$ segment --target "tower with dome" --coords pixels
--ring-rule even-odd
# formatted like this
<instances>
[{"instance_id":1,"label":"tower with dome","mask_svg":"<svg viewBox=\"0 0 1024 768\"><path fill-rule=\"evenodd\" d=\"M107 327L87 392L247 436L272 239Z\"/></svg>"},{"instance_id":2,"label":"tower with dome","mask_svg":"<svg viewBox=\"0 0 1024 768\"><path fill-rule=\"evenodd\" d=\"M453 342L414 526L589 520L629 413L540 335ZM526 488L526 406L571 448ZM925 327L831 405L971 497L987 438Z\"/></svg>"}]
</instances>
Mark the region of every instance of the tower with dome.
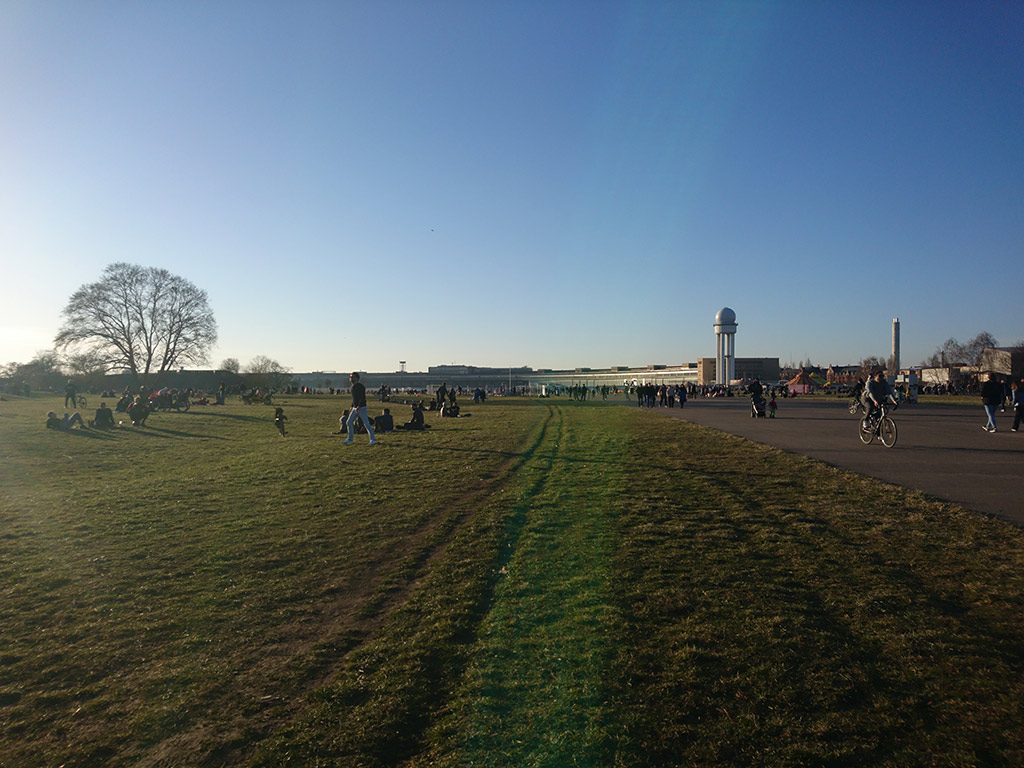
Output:
<instances>
[{"instance_id":1,"label":"tower with dome","mask_svg":"<svg viewBox=\"0 0 1024 768\"><path fill-rule=\"evenodd\" d=\"M716 383L727 385L735 378L735 334L737 329L736 314L730 307L724 307L716 314L714 327L716 336Z\"/></svg>"}]
</instances>

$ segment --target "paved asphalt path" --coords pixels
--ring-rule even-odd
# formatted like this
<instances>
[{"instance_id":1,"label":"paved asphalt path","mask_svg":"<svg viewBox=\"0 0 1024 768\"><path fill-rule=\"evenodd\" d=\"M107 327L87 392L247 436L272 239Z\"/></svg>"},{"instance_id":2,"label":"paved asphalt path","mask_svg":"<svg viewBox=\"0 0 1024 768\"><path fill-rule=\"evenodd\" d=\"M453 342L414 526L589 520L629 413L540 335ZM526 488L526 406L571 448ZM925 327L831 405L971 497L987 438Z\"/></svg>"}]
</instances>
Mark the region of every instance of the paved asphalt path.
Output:
<instances>
[{"instance_id":1,"label":"paved asphalt path","mask_svg":"<svg viewBox=\"0 0 1024 768\"><path fill-rule=\"evenodd\" d=\"M997 434L984 432L985 415L982 406L929 405L904 405L892 414L898 428L898 443L890 450L876 442L864 446L858 438L858 417L850 415L846 402L823 402L800 398L780 400L776 419L751 419L749 401L746 397L689 400L684 409L655 408L656 412L723 431L912 489L1024 526L1024 431L1011 433L1012 413L997 414Z\"/></svg>"}]
</instances>

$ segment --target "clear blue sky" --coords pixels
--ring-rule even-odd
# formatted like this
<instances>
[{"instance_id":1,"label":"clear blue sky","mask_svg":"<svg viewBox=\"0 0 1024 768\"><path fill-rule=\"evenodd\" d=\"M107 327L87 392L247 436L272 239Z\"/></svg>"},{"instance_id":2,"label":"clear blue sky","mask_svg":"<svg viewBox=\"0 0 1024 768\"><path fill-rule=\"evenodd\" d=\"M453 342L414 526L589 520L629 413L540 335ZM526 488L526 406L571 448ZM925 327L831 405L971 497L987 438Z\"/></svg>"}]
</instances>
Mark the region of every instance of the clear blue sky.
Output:
<instances>
[{"instance_id":1,"label":"clear blue sky","mask_svg":"<svg viewBox=\"0 0 1024 768\"><path fill-rule=\"evenodd\" d=\"M0 362L25 361L51 346L69 295L116 260L167 268L207 290L221 333L211 361L267 355L297 371L422 369L440 363L545 367L676 364L714 355L713 319L719 307L738 313L737 355L842 363L888 354L891 319L901 317L904 363L917 363L951 335L964 341L985 329L1006 345L1024 337L1024 3L1016 2L501 2L199 2L6 2L0 3Z\"/></svg>"}]
</instances>

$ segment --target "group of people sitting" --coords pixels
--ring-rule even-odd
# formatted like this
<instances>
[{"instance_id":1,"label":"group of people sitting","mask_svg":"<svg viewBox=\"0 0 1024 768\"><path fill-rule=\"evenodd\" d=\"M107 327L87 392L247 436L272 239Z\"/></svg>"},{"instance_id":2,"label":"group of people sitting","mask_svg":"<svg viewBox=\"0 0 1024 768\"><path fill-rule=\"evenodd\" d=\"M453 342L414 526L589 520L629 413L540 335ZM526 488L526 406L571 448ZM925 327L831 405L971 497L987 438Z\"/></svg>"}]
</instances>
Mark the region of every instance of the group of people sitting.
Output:
<instances>
[{"instance_id":1,"label":"group of people sitting","mask_svg":"<svg viewBox=\"0 0 1024 768\"><path fill-rule=\"evenodd\" d=\"M65 413L59 418L53 410L47 413L46 429L70 430L76 428L93 428L103 430L112 429L122 424L114 420L114 412L102 401L93 418L86 423L77 411L72 414ZM411 419L406 423L396 425L389 408L384 408L381 414L373 419L374 432L393 432L397 430L421 431L430 428L424 417L425 408L422 402L416 401L411 403L412 409ZM133 426L144 426L152 409L146 399L139 395L133 396L126 394L116 403L116 411L126 413ZM460 410L456 401L442 402L440 410L442 417L460 417ZM347 433L350 409L346 409L339 421L339 434ZM278 408L274 418L280 432L284 434L282 409ZM366 434L366 429L360 420L355 430Z\"/></svg>"},{"instance_id":2,"label":"group of people sitting","mask_svg":"<svg viewBox=\"0 0 1024 768\"><path fill-rule=\"evenodd\" d=\"M384 408L381 414L372 419L374 433L389 433L398 430L410 430L417 431L429 429L431 425L425 424L423 404L417 401L412 403L412 418L404 424L396 424L389 408ZM339 430L336 434L346 434L348 430L348 421L352 409L346 409L339 420ZM361 419L356 423L355 432L364 435L367 431Z\"/></svg>"},{"instance_id":3,"label":"group of people sitting","mask_svg":"<svg viewBox=\"0 0 1024 768\"><path fill-rule=\"evenodd\" d=\"M70 430L77 427L84 429L90 428L106 430L120 426L120 422L115 423L114 413L103 400L93 418L86 423L77 411L72 414L65 412L62 417L58 417L54 411L47 412L46 429ZM126 395L117 403L117 411L126 413L134 426L144 426L151 410L147 402L141 395L136 395L133 399L130 395Z\"/></svg>"}]
</instances>

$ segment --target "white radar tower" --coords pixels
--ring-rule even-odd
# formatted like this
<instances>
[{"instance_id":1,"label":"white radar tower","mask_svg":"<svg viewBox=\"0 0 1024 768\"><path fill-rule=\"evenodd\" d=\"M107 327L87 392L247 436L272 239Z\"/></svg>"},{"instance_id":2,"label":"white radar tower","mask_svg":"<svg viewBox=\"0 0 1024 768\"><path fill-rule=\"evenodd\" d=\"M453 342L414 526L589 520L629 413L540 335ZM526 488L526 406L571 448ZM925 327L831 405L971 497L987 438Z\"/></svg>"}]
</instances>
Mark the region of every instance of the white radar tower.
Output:
<instances>
[{"instance_id":1,"label":"white radar tower","mask_svg":"<svg viewBox=\"0 0 1024 768\"><path fill-rule=\"evenodd\" d=\"M735 336L737 328L736 315L732 308L724 307L716 314L714 327L716 336L716 383L728 386L735 377Z\"/></svg>"}]
</instances>

